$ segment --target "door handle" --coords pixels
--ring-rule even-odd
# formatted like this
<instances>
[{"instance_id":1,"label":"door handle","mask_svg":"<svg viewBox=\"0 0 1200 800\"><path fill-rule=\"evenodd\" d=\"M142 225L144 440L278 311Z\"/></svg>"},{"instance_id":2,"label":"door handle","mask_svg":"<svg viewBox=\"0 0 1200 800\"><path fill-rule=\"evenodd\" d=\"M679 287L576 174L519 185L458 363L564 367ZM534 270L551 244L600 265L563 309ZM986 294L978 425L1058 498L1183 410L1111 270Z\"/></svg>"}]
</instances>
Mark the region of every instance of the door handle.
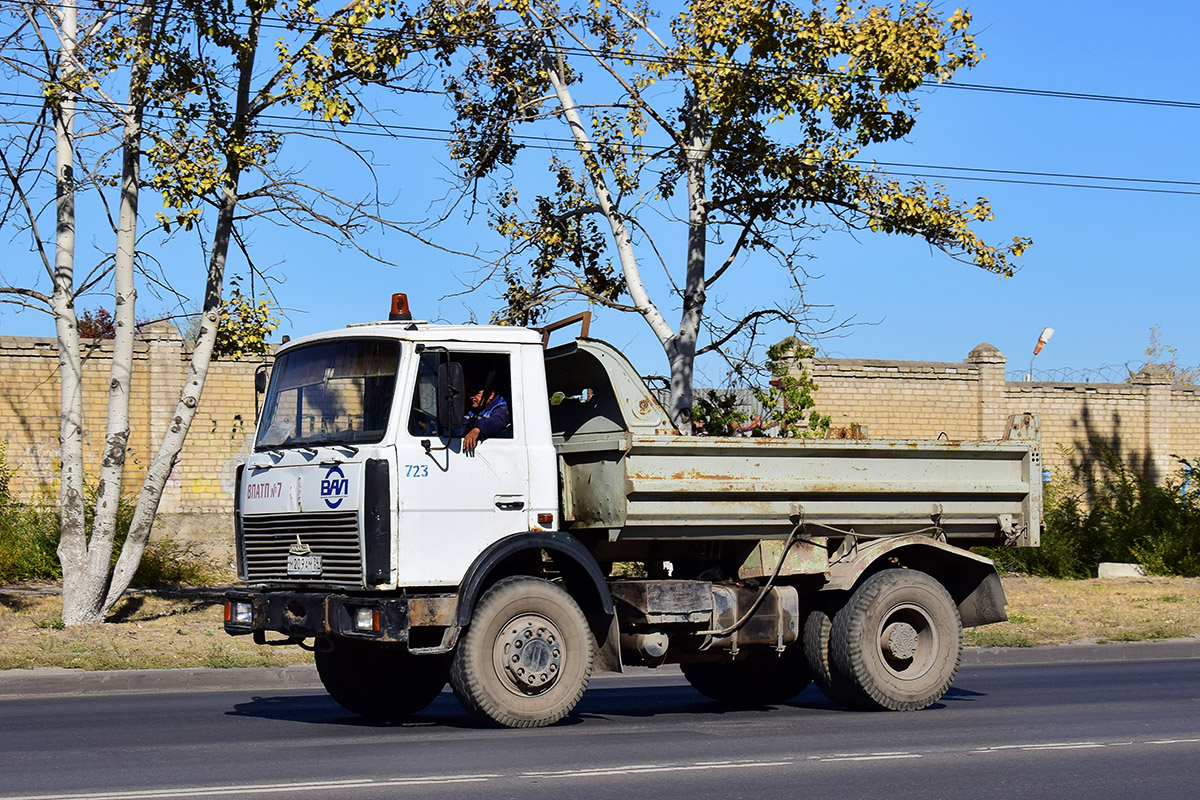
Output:
<instances>
[{"instance_id":1,"label":"door handle","mask_svg":"<svg viewBox=\"0 0 1200 800\"><path fill-rule=\"evenodd\" d=\"M522 510L525 506L524 500L519 499L505 499L499 498L494 502L497 509L509 511L517 511Z\"/></svg>"}]
</instances>

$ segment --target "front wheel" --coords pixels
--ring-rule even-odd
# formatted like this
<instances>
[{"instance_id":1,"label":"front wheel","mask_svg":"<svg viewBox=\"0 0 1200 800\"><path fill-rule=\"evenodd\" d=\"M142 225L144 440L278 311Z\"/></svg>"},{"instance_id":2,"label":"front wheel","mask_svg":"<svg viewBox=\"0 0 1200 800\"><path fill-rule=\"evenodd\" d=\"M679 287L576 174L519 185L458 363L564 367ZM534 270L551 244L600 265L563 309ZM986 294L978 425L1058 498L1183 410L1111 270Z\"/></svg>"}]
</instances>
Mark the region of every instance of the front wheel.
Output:
<instances>
[{"instance_id":1,"label":"front wheel","mask_svg":"<svg viewBox=\"0 0 1200 800\"><path fill-rule=\"evenodd\" d=\"M787 702L806 688L810 681L809 674L801 648L794 644L781 653L769 649L753 650L739 660L727 659L714 662L682 663L681 668L684 676L697 691L718 702L734 706L759 706Z\"/></svg>"},{"instance_id":2,"label":"front wheel","mask_svg":"<svg viewBox=\"0 0 1200 800\"><path fill-rule=\"evenodd\" d=\"M512 728L543 727L566 717L579 701L590 679L594 652L593 638L581 609L564 589L543 579L517 575L500 580L485 593L474 612L470 626L455 652L451 667L450 683L461 704L469 711L493 723Z\"/></svg>"},{"instance_id":3,"label":"front wheel","mask_svg":"<svg viewBox=\"0 0 1200 800\"><path fill-rule=\"evenodd\" d=\"M888 710L917 710L928 706L940 699L950 686L957 672L962 648L962 628L957 606L943 586L928 574L910 569L888 569L874 575L861 584L835 619L831 635L833 667L838 675L847 677L853 695L862 697L864 707Z\"/></svg>"},{"instance_id":4,"label":"front wheel","mask_svg":"<svg viewBox=\"0 0 1200 800\"><path fill-rule=\"evenodd\" d=\"M432 702L446 685L449 671L449 662L446 656L415 656L393 645L342 638L330 640L328 649L318 649L314 654L318 675L331 697L348 711L377 721L394 722L420 711Z\"/></svg>"}]
</instances>

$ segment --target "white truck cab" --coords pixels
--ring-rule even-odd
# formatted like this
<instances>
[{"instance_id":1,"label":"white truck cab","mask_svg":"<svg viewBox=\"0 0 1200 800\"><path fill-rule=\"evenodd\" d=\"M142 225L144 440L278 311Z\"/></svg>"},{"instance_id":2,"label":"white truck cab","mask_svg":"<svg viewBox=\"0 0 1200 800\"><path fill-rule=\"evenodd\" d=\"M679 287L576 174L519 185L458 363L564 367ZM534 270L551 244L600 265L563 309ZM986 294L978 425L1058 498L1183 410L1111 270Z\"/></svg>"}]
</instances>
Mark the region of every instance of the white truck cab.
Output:
<instances>
[{"instance_id":1,"label":"white truck cab","mask_svg":"<svg viewBox=\"0 0 1200 800\"><path fill-rule=\"evenodd\" d=\"M438 326L432 329L408 321L369 324L292 341L279 350L252 455L246 461L240 491L242 525L246 530L244 580L251 584L294 583L349 589L393 589L399 586L458 586L474 557L493 542L520 531L557 529L558 504L555 453L551 438L540 337L532 331L502 326ZM450 362L461 364L467 385L487 385L508 405L512 423L468 454L462 452L461 416L439 430L437 408L439 366ZM356 559L359 531L378 537L375 550L367 548L366 581ZM312 529L295 529L297 520L312 515ZM286 544L277 536L279 524L294 533ZM338 536L347 539L345 550L327 547ZM318 539L328 548L314 556L310 548ZM369 483L378 494L363 491Z\"/></svg>"}]
</instances>

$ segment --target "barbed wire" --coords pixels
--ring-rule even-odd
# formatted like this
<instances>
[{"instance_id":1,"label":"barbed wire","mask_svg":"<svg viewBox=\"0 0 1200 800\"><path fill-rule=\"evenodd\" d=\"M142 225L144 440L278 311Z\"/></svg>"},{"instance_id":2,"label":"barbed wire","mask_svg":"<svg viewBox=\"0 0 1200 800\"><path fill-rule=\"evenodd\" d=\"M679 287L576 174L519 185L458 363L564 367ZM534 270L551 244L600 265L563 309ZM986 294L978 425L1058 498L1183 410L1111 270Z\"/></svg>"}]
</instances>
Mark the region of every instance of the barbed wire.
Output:
<instances>
[{"instance_id":1,"label":"barbed wire","mask_svg":"<svg viewBox=\"0 0 1200 800\"><path fill-rule=\"evenodd\" d=\"M1108 383L1115 384L1126 383L1152 362L1127 362L1120 364L1111 364L1088 368L1062 367L1033 370L1032 375L1028 369L1011 369L1006 371L1006 380L1010 382L1059 383L1080 383L1087 384ZM755 398L752 389L733 389L717 387L710 388L697 386L694 391L697 396L712 390L719 396L734 394L739 408L756 413L761 412L762 408ZM658 387L654 391L664 403L669 394L669 389Z\"/></svg>"},{"instance_id":2,"label":"barbed wire","mask_svg":"<svg viewBox=\"0 0 1200 800\"><path fill-rule=\"evenodd\" d=\"M1152 362L1126 362L1121 364L1111 364L1088 368L1062 367L1033 370L1032 375L1028 369L1012 369L1006 371L1006 381L1013 382L1098 384L1102 383L1119 384L1128 382ZM732 394L736 399L738 408L753 415L762 412L764 408L755 397L753 389L720 387L704 387L696 386L693 393L698 397L711 391L721 397ZM659 401L666 404L670 394L666 379L660 376L646 376L646 380Z\"/></svg>"},{"instance_id":3,"label":"barbed wire","mask_svg":"<svg viewBox=\"0 0 1200 800\"><path fill-rule=\"evenodd\" d=\"M1137 374L1146 366L1149 362L1126 362L1122 364L1113 364L1087 368L1063 367L1033 370L1032 375L1028 369L1011 369L1006 372L1006 380L1014 382L1069 383L1124 383Z\"/></svg>"}]
</instances>

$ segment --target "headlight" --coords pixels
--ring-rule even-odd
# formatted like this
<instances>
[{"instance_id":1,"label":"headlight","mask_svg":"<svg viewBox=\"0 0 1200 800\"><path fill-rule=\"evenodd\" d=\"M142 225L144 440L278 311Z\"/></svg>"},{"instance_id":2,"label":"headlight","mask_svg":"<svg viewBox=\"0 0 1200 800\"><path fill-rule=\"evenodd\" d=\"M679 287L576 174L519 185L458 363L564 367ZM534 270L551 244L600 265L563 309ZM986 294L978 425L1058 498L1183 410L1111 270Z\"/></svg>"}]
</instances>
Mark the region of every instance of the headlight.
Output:
<instances>
[{"instance_id":1,"label":"headlight","mask_svg":"<svg viewBox=\"0 0 1200 800\"><path fill-rule=\"evenodd\" d=\"M353 609L353 614L354 630L362 632L376 632L380 630L379 613L378 608L372 607L358 607Z\"/></svg>"},{"instance_id":2,"label":"headlight","mask_svg":"<svg viewBox=\"0 0 1200 800\"><path fill-rule=\"evenodd\" d=\"M239 624L250 625L252 621L252 607L250 603L246 601L231 601L227 600L225 604L225 621Z\"/></svg>"}]
</instances>

